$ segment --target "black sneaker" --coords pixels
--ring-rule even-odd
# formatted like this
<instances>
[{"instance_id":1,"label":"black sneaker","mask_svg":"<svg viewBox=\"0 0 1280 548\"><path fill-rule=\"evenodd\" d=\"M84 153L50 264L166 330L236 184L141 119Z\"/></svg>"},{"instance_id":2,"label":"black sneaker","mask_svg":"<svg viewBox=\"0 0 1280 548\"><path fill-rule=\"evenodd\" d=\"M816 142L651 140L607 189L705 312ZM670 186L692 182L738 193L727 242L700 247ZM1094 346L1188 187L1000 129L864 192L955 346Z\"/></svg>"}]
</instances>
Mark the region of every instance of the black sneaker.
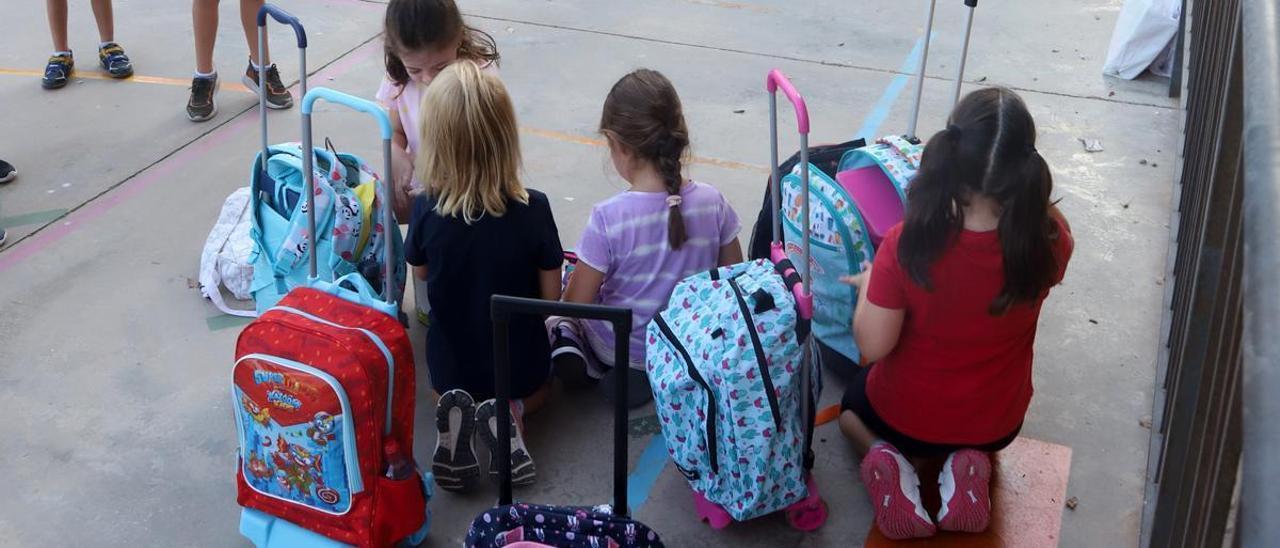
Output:
<instances>
[{"instance_id":1,"label":"black sneaker","mask_svg":"<svg viewBox=\"0 0 1280 548\"><path fill-rule=\"evenodd\" d=\"M41 86L45 89L58 89L66 86L74 70L74 63L73 56L69 53L65 54L55 54L50 57L46 66Z\"/></svg>"},{"instance_id":2,"label":"black sneaker","mask_svg":"<svg viewBox=\"0 0 1280 548\"><path fill-rule=\"evenodd\" d=\"M123 78L127 78L133 75L133 67L129 58L125 53L122 47L112 41L99 48L99 56L102 67L109 73L111 77L119 79Z\"/></svg>"},{"instance_id":3,"label":"black sneaker","mask_svg":"<svg viewBox=\"0 0 1280 548\"><path fill-rule=\"evenodd\" d=\"M7 234L5 230L1 228L0 229L0 246L2 246L5 242L7 238Z\"/></svg>"},{"instance_id":4,"label":"black sneaker","mask_svg":"<svg viewBox=\"0 0 1280 548\"><path fill-rule=\"evenodd\" d=\"M293 105L293 97L282 82L276 64L271 64L266 71L266 104L269 109L290 109ZM250 62L242 79L245 86L255 93L259 93L259 72Z\"/></svg>"},{"instance_id":5,"label":"black sneaker","mask_svg":"<svg viewBox=\"0 0 1280 548\"><path fill-rule=\"evenodd\" d=\"M194 122L202 122L213 118L217 112L217 108L215 100L215 95L219 85L219 80L216 73L210 77L196 77L192 79L191 93L186 110L189 119Z\"/></svg>"},{"instance_id":6,"label":"black sneaker","mask_svg":"<svg viewBox=\"0 0 1280 548\"><path fill-rule=\"evenodd\" d=\"M16 168L11 164L3 160L0 160L0 184L11 182L16 178L18 174Z\"/></svg>"},{"instance_id":7,"label":"black sneaker","mask_svg":"<svg viewBox=\"0 0 1280 548\"><path fill-rule=\"evenodd\" d=\"M588 374L588 361L581 340L570 321L560 318L548 318L551 343L551 359L554 373L569 388L581 388L595 384L597 381Z\"/></svg>"},{"instance_id":8,"label":"black sneaker","mask_svg":"<svg viewBox=\"0 0 1280 548\"><path fill-rule=\"evenodd\" d=\"M473 398L465 391L456 389L448 391L441 396L437 404L436 416L437 430L437 443L433 456L432 470L437 486L450 491L464 491L473 488L480 474L480 470L474 447L474 438L477 411Z\"/></svg>"},{"instance_id":9,"label":"black sneaker","mask_svg":"<svg viewBox=\"0 0 1280 548\"><path fill-rule=\"evenodd\" d=\"M510 438L510 450L512 485L517 486L524 486L534 484L536 477L535 466L526 446L516 418L511 415ZM481 426L478 434L489 450L490 455L489 468L489 477L495 481L499 481L499 473L496 463L497 445L496 400L490 399L480 404L476 412L476 420Z\"/></svg>"}]
</instances>

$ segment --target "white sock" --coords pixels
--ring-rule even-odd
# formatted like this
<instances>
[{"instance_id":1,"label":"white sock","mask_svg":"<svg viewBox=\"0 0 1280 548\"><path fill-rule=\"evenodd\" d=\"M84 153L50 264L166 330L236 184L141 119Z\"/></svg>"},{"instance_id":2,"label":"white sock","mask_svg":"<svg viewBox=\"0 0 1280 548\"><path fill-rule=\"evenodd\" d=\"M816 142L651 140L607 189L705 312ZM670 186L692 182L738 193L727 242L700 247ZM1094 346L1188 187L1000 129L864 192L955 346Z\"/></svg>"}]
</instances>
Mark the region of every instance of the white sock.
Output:
<instances>
[{"instance_id":1,"label":"white sock","mask_svg":"<svg viewBox=\"0 0 1280 548\"><path fill-rule=\"evenodd\" d=\"M114 44L116 43L112 41L113 42L100 42L99 45L99 49L101 49L109 45Z\"/></svg>"},{"instance_id":2,"label":"white sock","mask_svg":"<svg viewBox=\"0 0 1280 548\"><path fill-rule=\"evenodd\" d=\"M209 79L215 78L217 74L216 70L208 73L203 73L197 70L193 73L196 78Z\"/></svg>"},{"instance_id":3,"label":"white sock","mask_svg":"<svg viewBox=\"0 0 1280 548\"><path fill-rule=\"evenodd\" d=\"M254 63L252 59L250 59L250 65L253 69L255 72L259 72L263 69L262 68L259 64L255 63Z\"/></svg>"},{"instance_id":4,"label":"white sock","mask_svg":"<svg viewBox=\"0 0 1280 548\"><path fill-rule=\"evenodd\" d=\"M67 50L65 51L57 51L53 52L52 56L72 56L73 54L71 50Z\"/></svg>"}]
</instances>

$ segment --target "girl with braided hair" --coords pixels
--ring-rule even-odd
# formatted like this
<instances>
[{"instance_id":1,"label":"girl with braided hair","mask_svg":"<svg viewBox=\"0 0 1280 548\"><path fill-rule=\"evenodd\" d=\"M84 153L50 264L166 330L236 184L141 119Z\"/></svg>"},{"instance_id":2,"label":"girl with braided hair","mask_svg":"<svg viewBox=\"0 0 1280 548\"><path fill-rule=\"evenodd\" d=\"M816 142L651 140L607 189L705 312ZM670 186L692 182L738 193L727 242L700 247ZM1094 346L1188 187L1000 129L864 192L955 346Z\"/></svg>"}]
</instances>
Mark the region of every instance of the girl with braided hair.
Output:
<instances>
[{"instance_id":1,"label":"girl with braided hair","mask_svg":"<svg viewBox=\"0 0 1280 548\"><path fill-rule=\"evenodd\" d=\"M610 370L631 375L629 405L636 407L652 398L644 370L646 324L665 306L677 282L694 273L742 261L742 253L737 237L741 225L737 216L720 192L708 184L689 180L683 174L683 159L689 147L689 134L676 90L665 76L653 70L641 69L626 75L613 86L604 103L599 130L607 140L612 162L619 175L631 185L627 190L595 205L576 250L579 261L567 285L565 301L630 307L633 311L629 364L613 364L614 336L607 322L580 322L555 316L547 320L556 374L570 384L583 385L605 378L605 397L612 395Z\"/></svg>"}]
</instances>

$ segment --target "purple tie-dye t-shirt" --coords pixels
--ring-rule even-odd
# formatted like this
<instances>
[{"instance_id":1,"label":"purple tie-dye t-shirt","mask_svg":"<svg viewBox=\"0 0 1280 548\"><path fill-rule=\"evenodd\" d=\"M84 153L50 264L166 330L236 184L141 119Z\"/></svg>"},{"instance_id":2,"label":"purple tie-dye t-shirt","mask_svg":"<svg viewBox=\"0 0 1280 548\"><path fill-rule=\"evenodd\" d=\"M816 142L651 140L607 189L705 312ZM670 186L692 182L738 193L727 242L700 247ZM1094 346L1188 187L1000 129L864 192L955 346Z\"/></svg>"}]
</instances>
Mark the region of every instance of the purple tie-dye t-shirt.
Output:
<instances>
[{"instance_id":1,"label":"purple tie-dye t-shirt","mask_svg":"<svg viewBox=\"0 0 1280 548\"><path fill-rule=\"evenodd\" d=\"M681 210L688 240L676 251L668 243L668 194L664 192L623 192L595 206L576 250L579 260L605 274L597 301L602 304L629 307L634 311L629 358L632 366L643 370L645 355L645 330L652 318L665 307L677 282L695 273L717 267L720 247L734 241L740 229L740 220L720 192L710 185L690 181L681 191L682 201ZM614 337L609 324L602 322L586 322L587 337L596 355L606 362L614 361Z\"/></svg>"}]
</instances>

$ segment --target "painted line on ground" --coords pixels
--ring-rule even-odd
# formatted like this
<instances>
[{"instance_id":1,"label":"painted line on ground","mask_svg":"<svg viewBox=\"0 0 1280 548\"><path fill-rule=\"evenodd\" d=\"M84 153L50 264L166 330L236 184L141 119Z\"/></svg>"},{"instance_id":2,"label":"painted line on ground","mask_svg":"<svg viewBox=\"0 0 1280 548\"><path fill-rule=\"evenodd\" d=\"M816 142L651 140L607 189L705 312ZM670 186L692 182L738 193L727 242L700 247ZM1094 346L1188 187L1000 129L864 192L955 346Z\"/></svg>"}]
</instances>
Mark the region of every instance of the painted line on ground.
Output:
<instances>
[{"instance_id":1,"label":"painted line on ground","mask_svg":"<svg viewBox=\"0 0 1280 548\"><path fill-rule=\"evenodd\" d=\"M628 504L633 516L638 513L648 499L653 487L668 463L665 441L662 435L654 435L628 477ZM878 132L910 76L899 74L890 83L875 106L865 119L859 132L859 136L865 135L873 138ZM903 62L901 66L910 67L917 63L922 50L923 40L919 40L916 45Z\"/></svg>"},{"instance_id":2,"label":"painted line on ground","mask_svg":"<svg viewBox=\"0 0 1280 548\"><path fill-rule=\"evenodd\" d=\"M136 74L130 78L120 79L113 78L105 74L76 71L72 73L71 79L76 80L80 79L89 80L116 81L132 83L159 85L186 88L191 87L191 79L138 75ZM43 77L43 72L34 70L20 69L0 68L0 75L31 77L39 78ZM231 91L252 94L252 92L239 82L229 82L225 81L220 84L221 89Z\"/></svg>"},{"instance_id":3,"label":"painted line on ground","mask_svg":"<svg viewBox=\"0 0 1280 548\"><path fill-rule=\"evenodd\" d=\"M910 72L916 69L923 51L924 39L922 38L917 40L913 49L901 65L898 72L891 81L856 134L854 138L864 138L869 142L878 137L878 130L887 118L891 110L901 93L912 79Z\"/></svg>"},{"instance_id":4,"label":"painted line on ground","mask_svg":"<svg viewBox=\"0 0 1280 548\"><path fill-rule=\"evenodd\" d=\"M5 217L0 217L0 229L6 229L35 224L40 224L47 223L60 217L67 213L68 209L53 209L49 210L39 211Z\"/></svg>"},{"instance_id":5,"label":"painted line on ground","mask_svg":"<svg viewBox=\"0 0 1280 548\"><path fill-rule=\"evenodd\" d=\"M219 146L257 127L258 117L247 114L257 107L250 107L236 115L233 119L205 134L126 180L106 190L96 198L70 211L61 223L41 229L0 253L0 273L43 251L102 215L133 198L161 180L168 180L170 176L207 155ZM317 72L311 79L336 77L382 50L380 42L374 36Z\"/></svg>"},{"instance_id":6,"label":"painted line on ground","mask_svg":"<svg viewBox=\"0 0 1280 548\"><path fill-rule=\"evenodd\" d=\"M219 314L221 315L211 316L206 318L206 323L209 331L214 332L230 328L241 327L252 322L256 318L235 316L227 314Z\"/></svg>"},{"instance_id":7,"label":"painted line on ground","mask_svg":"<svg viewBox=\"0 0 1280 548\"><path fill-rule=\"evenodd\" d=\"M520 131L531 135L564 142L596 147L605 147L606 143L604 139L524 126L521 126ZM767 174L771 171L765 166L710 157L695 156L690 159L690 163L706 165L727 169L752 171Z\"/></svg>"}]
</instances>

